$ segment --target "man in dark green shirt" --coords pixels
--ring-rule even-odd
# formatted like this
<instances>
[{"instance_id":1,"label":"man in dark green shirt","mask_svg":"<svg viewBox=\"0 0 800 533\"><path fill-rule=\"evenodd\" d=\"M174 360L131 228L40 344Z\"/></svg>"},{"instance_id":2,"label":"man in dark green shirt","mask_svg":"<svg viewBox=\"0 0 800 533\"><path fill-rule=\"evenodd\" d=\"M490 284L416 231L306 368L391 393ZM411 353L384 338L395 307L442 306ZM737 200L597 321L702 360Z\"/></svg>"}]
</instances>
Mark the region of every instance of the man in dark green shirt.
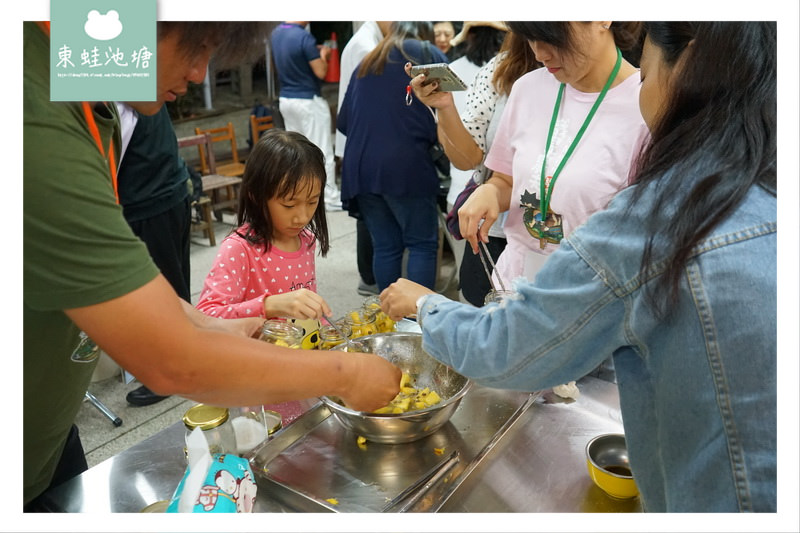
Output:
<instances>
[{"instance_id":1,"label":"man in dark green shirt","mask_svg":"<svg viewBox=\"0 0 800 533\"><path fill-rule=\"evenodd\" d=\"M389 402L399 390L400 370L376 355L309 351L302 358L306 371L297 372L297 351L250 339L260 328L262 319L212 319L179 298L154 264L142 242L133 233L116 201L110 153L119 153L120 138L117 109L104 103L65 103L49 101L49 23L24 23L23 174L23 291L24 359L23 476L25 510L46 510L41 497L58 477L68 436L96 363L81 350L81 330L116 361L158 394L177 394L199 402L227 406L264 404L335 394L356 410L372 410ZM201 83L211 54L216 49L242 56L238 43L246 48L259 43L250 27L255 23L204 23L172 22L159 23L157 101L130 103L140 114L155 115L165 102L185 93L189 82ZM91 132L91 124L97 125L97 142Z\"/></svg>"}]
</instances>

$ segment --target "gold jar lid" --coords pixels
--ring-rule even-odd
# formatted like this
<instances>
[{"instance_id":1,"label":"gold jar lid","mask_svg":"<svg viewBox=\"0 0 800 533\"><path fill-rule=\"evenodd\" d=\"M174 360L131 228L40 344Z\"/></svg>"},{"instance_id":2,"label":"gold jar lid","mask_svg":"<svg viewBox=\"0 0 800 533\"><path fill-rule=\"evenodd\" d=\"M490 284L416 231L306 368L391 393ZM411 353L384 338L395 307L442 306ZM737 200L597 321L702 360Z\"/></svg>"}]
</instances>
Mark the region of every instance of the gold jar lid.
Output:
<instances>
[{"instance_id":1,"label":"gold jar lid","mask_svg":"<svg viewBox=\"0 0 800 533\"><path fill-rule=\"evenodd\" d=\"M140 511L142 513L165 513L169 505L170 501L168 500L161 500L153 503L147 506Z\"/></svg>"},{"instance_id":2,"label":"gold jar lid","mask_svg":"<svg viewBox=\"0 0 800 533\"><path fill-rule=\"evenodd\" d=\"M227 408L201 404L197 404L186 411L182 418L183 422L188 429L193 429L198 427L203 431L215 428L227 421L229 417L229 412Z\"/></svg>"},{"instance_id":3,"label":"gold jar lid","mask_svg":"<svg viewBox=\"0 0 800 533\"><path fill-rule=\"evenodd\" d=\"M264 409L265 421L268 431L268 435L271 435L282 428L282 418L281 414L275 411Z\"/></svg>"}]
</instances>

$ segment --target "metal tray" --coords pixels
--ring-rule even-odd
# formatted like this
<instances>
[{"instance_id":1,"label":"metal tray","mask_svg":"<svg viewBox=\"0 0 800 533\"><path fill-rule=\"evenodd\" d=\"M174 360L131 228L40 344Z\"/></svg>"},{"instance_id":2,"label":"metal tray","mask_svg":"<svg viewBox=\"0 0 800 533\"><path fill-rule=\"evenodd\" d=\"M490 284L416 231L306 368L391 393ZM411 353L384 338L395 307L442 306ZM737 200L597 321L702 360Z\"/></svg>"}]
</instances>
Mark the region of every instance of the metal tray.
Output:
<instances>
[{"instance_id":1,"label":"metal tray","mask_svg":"<svg viewBox=\"0 0 800 533\"><path fill-rule=\"evenodd\" d=\"M521 415L530 407L539 394L497 390L475 385L464 398L449 422L433 434L418 441L402 444L383 444L368 442L363 447L356 444L358 436L343 427L320 402L253 452L249 460L258 479L259 489L293 510L308 512L377 512L394 511L435 512L440 508ZM458 460L419 488L398 499L405 490L447 460L453 452L458 452Z\"/></svg>"}]
</instances>

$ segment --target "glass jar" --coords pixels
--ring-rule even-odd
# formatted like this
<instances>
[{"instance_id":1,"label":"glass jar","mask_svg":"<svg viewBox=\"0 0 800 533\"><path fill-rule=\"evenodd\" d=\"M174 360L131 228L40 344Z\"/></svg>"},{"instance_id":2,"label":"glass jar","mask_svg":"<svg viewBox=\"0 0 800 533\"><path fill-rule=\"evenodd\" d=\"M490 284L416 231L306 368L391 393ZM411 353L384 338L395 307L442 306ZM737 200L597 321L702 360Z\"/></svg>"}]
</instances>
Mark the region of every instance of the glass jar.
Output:
<instances>
[{"instance_id":1,"label":"glass jar","mask_svg":"<svg viewBox=\"0 0 800 533\"><path fill-rule=\"evenodd\" d=\"M266 320L262 328L259 339L280 346L292 348L301 348L304 334L303 330L292 324L286 321L274 319Z\"/></svg>"},{"instance_id":2,"label":"glass jar","mask_svg":"<svg viewBox=\"0 0 800 533\"><path fill-rule=\"evenodd\" d=\"M376 324L377 332L381 333L395 331L396 327L394 321L392 320L382 311L379 296L375 295L365 299L362 308L364 314L374 316Z\"/></svg>"},{"instance_id":3,"label":"glass jar","mask_svg":"<svg viewBox=\"0 0 800 533\"><path fill-rule=\"evenodd\" d=\"M329 350L347 341L351 337L352 333L351 329L347 324L341 323L337 323L339 330L335 327L331 325L325 325L320 327L319 334L320 342L319 349L324 350ZM343 332L346 337L342 337Z\"/></svg>"},{"instance_id":4,"label":"glass jar","mask_svg":"<svg viewBox=\"0 0 800 533\"><path fill-rule=\"evenodd\" d=\"M501 303L505 299L509 297L514 294L514 291L506 290L490 290L485 297L484 304L495 303Z\"/></svg>"},{"instance_id":5,"label":"glass jar","mask_svg":"<svg viewBox=\"0 0 800 533\"><path fill-rule=\"evenodd\" d=\"M374 334L378 332L374 314L364 313L362 308L349 312L345 317L345 322L351 330L351 339Z\"/></svg>"},{"instance_id":6,"label":"glass jar","mask_svg":"<svg viewBox=\"0 0 800 533\"><path fill-rule=\"evenodd\" d=\"M201 428L208 443L209 454L237 454L235 435L229 420L230 414L227 408L201 404L197 404L187 410L182 419L186 429L186 439L197 428ZM186 445L183 451L186 455Z\"/></svg>"},{"instance_id":7,"label":"glass jar","mask_svg":"<svg viewBox=\"0 0 800 533\"><path fill-rule=\"evenodd\" d=\"M279 413L266 409L262 406L244 406L246 407L231 408L231 424L234 431L238 453L243 454L252 450L270 438L270 436L282 427L282 418Z\"/></svg>"}]
</instances>

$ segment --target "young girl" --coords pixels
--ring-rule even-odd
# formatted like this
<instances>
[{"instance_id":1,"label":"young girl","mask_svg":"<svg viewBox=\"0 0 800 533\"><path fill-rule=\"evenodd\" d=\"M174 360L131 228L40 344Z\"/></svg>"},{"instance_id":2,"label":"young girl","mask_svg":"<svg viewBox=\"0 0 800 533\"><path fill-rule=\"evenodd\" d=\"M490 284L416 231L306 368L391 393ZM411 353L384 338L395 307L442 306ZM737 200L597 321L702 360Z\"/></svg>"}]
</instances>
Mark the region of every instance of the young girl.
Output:
<instances>
[{"instance_id":1,"label":"young girl","mask_svg":"<svg viewBox=\"0 0 800 533\"><path fill-rule=\"evenodd\" d=\"M324 157L320 149L300 133L273 129L265 133L255 145L248 159L242 181L237 219L241 225L224 239L214 263L204 283L197 308L207 315L226 318L253 317L286 318L304 329L303 348L314 348L318 343L317 333L323 313L330 316L331 310L323 298L316 293L315 254L317 243L324 258L330 246L324 204L320 198L326 182ZM280 413L284 427L303 413L300 402L293 401L264 407Z\"/></svg>"},{"instance_id":2,"label":"young girl","mask_svg":"<svg viewBox=\"0 0 800 533\"><path fill-rule=\"evenodd\" d=\"M329 238L324 206L320 199L326 180L323 154L320 149L300 133L281 130L269 130L255 145L248 159L241 185L238 218L240 226L221 243L218 255L205 281L197 308L209 316L231 318L260 316L267 318L280 317L317 320L332 312L324 299L316 293L315 252L318 244L322 257L328 253Z\"/></svg>"}]
</instances>

